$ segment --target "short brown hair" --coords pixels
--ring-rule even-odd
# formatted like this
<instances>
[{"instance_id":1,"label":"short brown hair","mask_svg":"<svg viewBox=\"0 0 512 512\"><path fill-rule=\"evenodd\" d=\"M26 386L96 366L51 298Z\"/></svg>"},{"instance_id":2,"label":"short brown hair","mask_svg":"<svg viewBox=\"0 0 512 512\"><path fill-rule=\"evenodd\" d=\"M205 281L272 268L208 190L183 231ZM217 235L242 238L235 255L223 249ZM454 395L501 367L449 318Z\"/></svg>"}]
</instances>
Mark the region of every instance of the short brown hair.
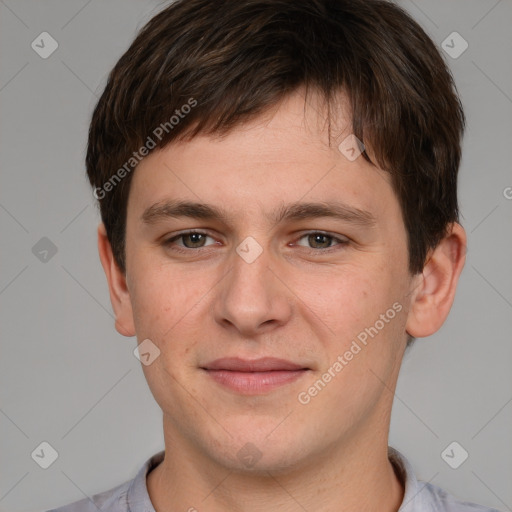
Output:
<instances>
[{"instance_id":1,"label":"short brown hair","mask_svg":"<svg viewBox=\"0 0 512 512\"><path fill-rule=\"evenodd\" d=\"M258 116L300 87L318 92L326 102L330 127L331 106L341 90L346 94L351 106L353 133L371 150L374 163L391 174L393 187L399 201L408 237L410 273L422 272L428 252L445 236L449 223L458 221L457 175L461 154L461 140L464 128L464 114L449 70L435 45L418 24L402 9L390 2L381 0L177 0L147 23L110 73L106 87L94 111L90 127L86 161L88 176L100 205L101 214L117 265L125 272L125 246L126 212L131 179L142 148L153 146L160 148L176 140L190 138L200 133L226 133L241 123ZM365 150L364 157L371 161Z\"/></svg>"}]
</instances>

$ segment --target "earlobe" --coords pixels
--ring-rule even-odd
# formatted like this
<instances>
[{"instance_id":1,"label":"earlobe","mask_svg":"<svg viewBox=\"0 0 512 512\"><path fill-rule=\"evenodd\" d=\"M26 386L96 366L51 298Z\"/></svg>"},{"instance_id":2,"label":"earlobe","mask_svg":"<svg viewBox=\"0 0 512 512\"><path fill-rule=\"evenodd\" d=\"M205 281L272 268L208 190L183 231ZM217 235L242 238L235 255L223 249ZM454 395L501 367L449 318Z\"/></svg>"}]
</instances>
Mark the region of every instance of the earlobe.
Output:
<instances>
[{"instance_id":1,"label":"earlobe","mask_svg":"<svg viewBox=\"0 0 512 512\"><path fill-rule=\"evenodd\" d=\"M115 260L110 243L107 236L105 227L102 222L98 227L98 248L100 260L106 276L109 289L110 298L115 316L115 326L117 331L121 334L128 337L135 336L135 332L131 302L125 274L119 268Z\"/></svg>"},{"instance_id":2,"label":"earlobe","mask_svg":"<svg viewBox=\"0 0 512 512\"><path fill-rule=\"evenodd\" d=\"M449 228L448 233L431 253L421 275L416 276L411 282L411 302L406 327L407 333L416 338L429 336L439 330L446 319L452 306L458 281L465 262L466 246L466 235L464 229L457 223L453 223Z\"/></svg>"}]
</instances>

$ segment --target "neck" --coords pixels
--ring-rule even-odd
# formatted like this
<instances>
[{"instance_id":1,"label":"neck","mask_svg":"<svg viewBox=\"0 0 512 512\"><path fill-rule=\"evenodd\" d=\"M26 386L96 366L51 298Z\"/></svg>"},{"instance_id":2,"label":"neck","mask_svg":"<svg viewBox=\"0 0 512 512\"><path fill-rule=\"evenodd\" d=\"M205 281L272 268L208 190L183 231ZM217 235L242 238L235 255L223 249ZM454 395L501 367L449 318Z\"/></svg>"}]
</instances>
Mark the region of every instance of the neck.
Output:
<instances>
[{"instance_id":1,"label":"neck","mask_svg":"<svg viewBox=\"0 0 512 512\"><path fill-rule=\"evenodd\" d=\"M355 439L348 439L343 446L329 447L325 452L309 458L302 467L291 470L252 472L236 472L221 466L203 455L192 452L184 440L165 435L166 454L162 463L147 476L148 491L156 512L183 510L217 512L259 512L273 510L287 512L309 510L321 510L327 512L358 512L378 510L382 512L396 512L402 503L404 491L403 486L397 477L387 455L387 432L374 433L358 432L358 439L371 439L371 443L363 446Z\"/></svg>"}]
</instances>

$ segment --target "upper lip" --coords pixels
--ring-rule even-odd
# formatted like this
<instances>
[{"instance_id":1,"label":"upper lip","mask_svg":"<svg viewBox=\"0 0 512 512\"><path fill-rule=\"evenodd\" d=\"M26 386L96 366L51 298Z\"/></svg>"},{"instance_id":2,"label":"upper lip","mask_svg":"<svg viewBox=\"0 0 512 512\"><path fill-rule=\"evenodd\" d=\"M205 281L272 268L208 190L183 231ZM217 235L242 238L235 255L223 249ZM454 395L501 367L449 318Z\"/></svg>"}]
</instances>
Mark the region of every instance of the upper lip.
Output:
<instances>
[{"instance_id":1,"label":"upper lip","mask_svg":"<svg viewBox=\"0 0 512 512\"><path fill-rule=\"evenodd\" d=\"M224 370L244 372L259 372L285 370L290 371L295 370L308 369L305 367L286 360L270 357L265 357L252 360L248 360L237 358L226 357L224 358L217 359L203 366L204 369L209 370Z\"/></svg>"}]
</instances>

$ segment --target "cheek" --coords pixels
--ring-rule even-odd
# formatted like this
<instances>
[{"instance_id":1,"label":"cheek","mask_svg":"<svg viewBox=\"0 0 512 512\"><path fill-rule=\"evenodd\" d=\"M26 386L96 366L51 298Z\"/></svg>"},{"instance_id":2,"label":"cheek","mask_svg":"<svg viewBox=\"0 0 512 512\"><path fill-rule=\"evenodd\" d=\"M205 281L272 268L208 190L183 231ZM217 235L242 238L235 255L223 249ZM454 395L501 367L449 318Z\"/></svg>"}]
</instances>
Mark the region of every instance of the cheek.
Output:
<instances>
[{"instance_id":1,"label":"cheek","mask_svg":"<svg viewBox=\"0 0 512 512\"><path fill-rule=\"evenodd\" d=\"M185 365L193 363L198 345L204 344L205 335L209 334L205 329L207 313L205 309L211 299L211 294L217 280L214 272L199 272L186 269L179 269L174 266L153 261L147 261L138 265L132 274L132 284L130 291L135 327L139 341L148 338L159 347L166 367L173 373L181 363L188 361Z\"/></svg>"},{"instance_id":2,"label":"cheek","mask_svg":"<svg viewBox=\"0 0 512 512\"><path fill-rule=\"evenodd\" d=\"M296 303L303 306L303 314L318 324L322 324L331 335L350 336L363 326L377 314L385 304L387 309L391 294L390 283L386 281L386 273L366 267L351 265L337 268L330 267L327 271L302 273L294 288L298 299Z\"/></svg>"},{"instance_id":3,"label":"cheek","mask_svg":"<svg viewBox=\"0 0 512 512\"><path fill-rule=\"evenodd\" d=\"M301 309L300 314L308 323L323 347L322 364L327 368L337 360L338 356L346 354L351 368L339 382L343 381L350 374L354 375L350 382L357 382L367 377L368 366L384 370L395 358L395 353L400 344L396 343L405 333L405 308L402 288L398 272L382 263L362 267L353 265L331 270L324 275L305 273L297 284L297 296L304 300L296 302Z\"/></svg>"},{"instance_id":4,"label":"cheek","mask_svg":"<svg viewBox=\"0 0 512 512\"><path fill-rule=\"evenodd\" d=\"M173 329L193 306L193 287L189 281L178 278L179 273L175 272L171 273L169 267L162 267L148 262L137 266L132 273L131 278L130 294L136 330L139 337L161 338Z\"/></svg>"}]
</instances>

